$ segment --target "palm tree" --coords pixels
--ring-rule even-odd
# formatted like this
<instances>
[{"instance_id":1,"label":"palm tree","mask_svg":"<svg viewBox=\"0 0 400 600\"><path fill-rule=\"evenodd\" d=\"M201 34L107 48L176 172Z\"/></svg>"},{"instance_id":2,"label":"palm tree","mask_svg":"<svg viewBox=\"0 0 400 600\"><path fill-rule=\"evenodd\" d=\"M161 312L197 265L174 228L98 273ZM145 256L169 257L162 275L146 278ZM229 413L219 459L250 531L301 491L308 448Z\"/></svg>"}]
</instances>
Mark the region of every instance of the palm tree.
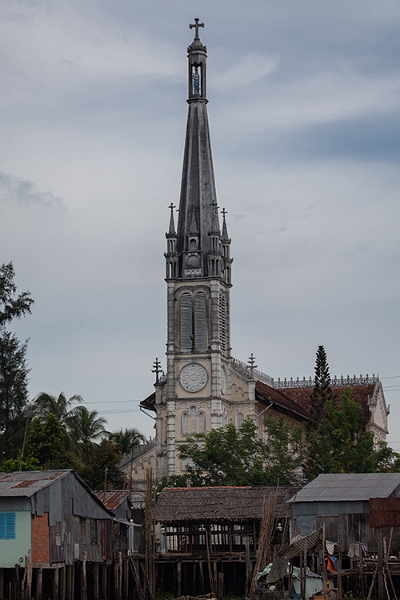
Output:
<instances>
[{"instance_id":1,"label":"palm tree","mask_svg":"<svg viewBox=\"0 0 400 600\"><path fill-rule=\"evenodd\" d=\"M109 434L104 427L107 421L104 417L99 417L97 411L89 411L85 406L81 405L74 408L68 420L68 425L70 433L83 452L85 463L89 462L90 455L96 440L103 437Z\"/></svg>"},{"instance_id":2,"label":"palm tree","mask_svg":"<svg viewBox=\"0 0 400 600\"><path fill-rule=\"evenodd\" d=\"M66 448L70 450L77 451L76 443L70 432L70 422L73 417L75 407L72 406L77 402L81 403L83 400L80 395L73 395L68 400L63 392L60 393L58 397L42 392L34 399L32 407L33 413L43 419L45 419L49 414L53 414L57 419L65 433Z\"/></svg>"},{"instance_id":3,"label":"palm tree","mask_svg":"<svg viewBox=\"0 0 400 600\"><path fill-rule=\"evenodd\" d=\"M114 432L109 435L109 440L115 444L122 455L128 455L130 452L133 456L134 451L147 441L144 435L140 433L137 429L133 428L130 429L126 428L123 431L122 427L120 431Z\"/></svg>"}]
</instances>

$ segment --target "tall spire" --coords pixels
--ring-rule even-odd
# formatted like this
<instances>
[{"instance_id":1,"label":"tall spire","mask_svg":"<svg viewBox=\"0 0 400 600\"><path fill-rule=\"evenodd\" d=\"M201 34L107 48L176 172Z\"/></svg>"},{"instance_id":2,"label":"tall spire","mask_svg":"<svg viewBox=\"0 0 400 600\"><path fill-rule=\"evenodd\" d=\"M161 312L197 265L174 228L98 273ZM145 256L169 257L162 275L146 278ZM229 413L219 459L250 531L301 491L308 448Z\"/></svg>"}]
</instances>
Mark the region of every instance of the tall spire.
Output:
<instances>
[{"instance_id":1,"label":"tall spire","mask_svg":"<svg viewBox=\"0 0 400 600\"><path fill-rule=\"evenodd\" d=\"M219 265L222 248L210 139L206 103L206 70L207 48L202 43L199 36L199 29L205 26L196 18L194 23L189 26L195 33L193 42L188 48L188 115L184 155L177 235L177 250L179 258L178 278L220 277Z\"/></svg>"}]
</instances>

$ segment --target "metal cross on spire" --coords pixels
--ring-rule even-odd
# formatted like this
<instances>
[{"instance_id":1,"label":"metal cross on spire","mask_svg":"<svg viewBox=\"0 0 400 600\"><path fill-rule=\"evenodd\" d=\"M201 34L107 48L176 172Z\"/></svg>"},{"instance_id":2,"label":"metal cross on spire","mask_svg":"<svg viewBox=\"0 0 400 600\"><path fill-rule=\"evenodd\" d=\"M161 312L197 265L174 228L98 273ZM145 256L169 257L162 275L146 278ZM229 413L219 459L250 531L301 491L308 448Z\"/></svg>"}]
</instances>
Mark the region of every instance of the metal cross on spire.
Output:
<instances>
[{"instance_id":1,"label":"metal cross on spire","mask_svg":"<svg viewBox=\"0 0 400 600\"><path fill-rule=\"evenodd\" d=\"M224 219L226 215L227 213L228 215L228 210L227 212L225 208L223 208L221 212L221 213L223 216Z\"/></svg>"},{"instance_id":2,"label":"metal cross on spire","mask_svg":"<svg viewBox=\"0 0 400 600\"><path fill-rule=\"evenodd\" d=\"M168 208L170 208L172 214L174 208L176 208L176 207L171 201L171 205L168 206Z\"/></svg>"},{"instance_id":3,"label":"metal cross on spire","mask_svg":"<svg viewBox=\"0 0 400 600\"><path fill-rule=\"evenodd\" d=\"M203 28L204 28L204 23L199 23L199 19L197 18L194 19L195 23L193 24L189 24L189 27L190 29L195 28L195 39L199 39L199 33L198 31L200 27Z\"/></svg>"}]
</instances>

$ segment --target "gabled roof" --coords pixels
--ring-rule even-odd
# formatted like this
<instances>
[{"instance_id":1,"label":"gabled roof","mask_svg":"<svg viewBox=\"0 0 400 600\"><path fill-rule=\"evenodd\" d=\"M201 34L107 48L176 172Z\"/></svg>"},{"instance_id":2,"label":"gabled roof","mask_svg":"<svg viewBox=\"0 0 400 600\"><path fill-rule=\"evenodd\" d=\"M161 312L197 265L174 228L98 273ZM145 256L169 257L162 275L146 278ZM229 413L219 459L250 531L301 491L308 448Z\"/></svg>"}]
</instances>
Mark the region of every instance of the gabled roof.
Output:
<instances>
[{"instance_id":1,"label":"gabled roof","mask_svg":"<svg viewBox=\"0 0 400 600\"><path fill-rule=\"evenodd\" d=\"M231 521L243 521L261 518L264 498L274 498L277 493L276 517L290 516L291 508L287 500L300 489L290 486L277 488L264 486L256 487L227 487L175 488L163 488L154 510L153 521L165 523L174 523L191 521L206 522Z\"/></svg>"},{"instance_id":2,"label":"gabled roof","mask_svg":"<svg viewBox=\"0 0 400 600\"><path fill-rule=\"evenodd\" d=\"M373 497L385 498L393 495L400 496L400 473L370 473L358 474L321 474L314 480L301 489L290 501L295 503L306 502L367 501Z\"/></svg>"},{"instance_id":3,"label":"gabled roof","mask_svg":"<svg viewBox=\"0 0 400 600\"><path fill-rule=\"evenodd\" d=\"M71 475L79 483L103 510L113 516L113 512L106 507L80 476L71 469L60 469L58 470L28 471L23 471L8 473L0 472L0 498L19 497L30 498L40 491Z\"/></svg>"},{"instance_id":4,"label":"gabled roof","mask_svg":"<svg viewBox=\"0 0 400 600\"><path fill-rule=\"evenodd\" d=\"M100 491L94 492L97 497L109 510L113 511L125 501L129 497L130 493L128 490L115 490L111 491Z\"/></svg>"},{"instance_id":5,"label":"gabled roof","mask_svg":"<svg viewBox=\"0 0 400 600\"><path fill-rule=\"evenodd\" d=\"M370 414L368 400L373 396L375 388L375 384L365 385L358 385L350 384L343 386L332 386L332 391L333 399L338 402L343 391L347 389L351 389L351 396L352 400L357 401L361 406L363 410L363 417L366 421L370 419ZM310 398L313 388L311 387L302 387L285 388L283 392L285 396L303 409L308 415L310 410Z\"/></svg>"},{"instance_id":6,"label":"gabled roof","mask_svg":"<svg viewBox=\"0 0 400 600\"><path fill-rule=\"evenodd\" d=\"M69 475L73 471L69 470L47 470L45 471L28 471L8 473L0 473L0 497L30 497L40 490L53 484L57 480L61 479Z\"/></svg>"},{"instance_id":7,"label":"gabled roof","mask_svg":"<svg viewBox=\"0 0 400 600\"><path fill-rule=\"evenodd\" d=\"M256 382L256 397L257 401L270 404L272 402L274 406L271 407L287 414L297 419L304 420L308 420L309 416L308 411L304 410L304 408L297 403L286 394L286 390L282 392L258 380Z\"/></svg>"}]
</instances>

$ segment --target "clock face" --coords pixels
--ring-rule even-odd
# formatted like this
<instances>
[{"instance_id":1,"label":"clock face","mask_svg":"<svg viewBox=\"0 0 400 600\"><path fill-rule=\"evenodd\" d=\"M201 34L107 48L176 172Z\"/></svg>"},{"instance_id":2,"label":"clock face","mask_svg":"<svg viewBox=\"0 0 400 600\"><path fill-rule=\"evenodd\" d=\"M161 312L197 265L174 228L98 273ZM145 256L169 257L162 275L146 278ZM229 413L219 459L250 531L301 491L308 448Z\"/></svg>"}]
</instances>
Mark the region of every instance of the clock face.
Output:
<instances>
[{"instance_id":1,"label":"clock face","mask_svg":"<svg viewBox=\"0 0 400 600\"><path fill-rule=\"evenodd\" d=\"M183 367L180 372L179 379L182 386L186 391L194 393L199 391L204 388L207 382L208 378L207 372L205 368L201 365L197 363L191 363Z\"/></svg>"}]
</instances>

